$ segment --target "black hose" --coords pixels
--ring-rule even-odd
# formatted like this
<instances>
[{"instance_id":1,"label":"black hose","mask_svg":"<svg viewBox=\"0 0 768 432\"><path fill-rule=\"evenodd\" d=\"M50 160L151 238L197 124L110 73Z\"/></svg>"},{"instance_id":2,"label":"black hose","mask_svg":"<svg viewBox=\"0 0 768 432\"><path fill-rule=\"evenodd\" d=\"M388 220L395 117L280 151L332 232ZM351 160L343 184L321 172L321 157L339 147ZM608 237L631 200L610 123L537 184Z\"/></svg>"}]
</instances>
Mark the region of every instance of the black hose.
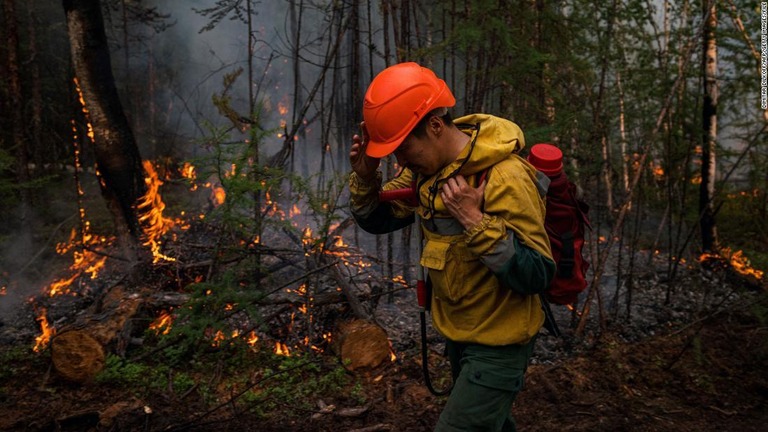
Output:
<instances>
[{"instance_id":1,"label":"black hose","mask_svg":"<svg viewBox=\"0 0 768 432\"><path fill-rule=\"evenodd\" d=\"M449 393L453 387L453 382L445 389L441 390L437 390L433 387L430 376L428 362L428 351L426 329L426 311L422 310L420 313L421 346L422 358L422 367L425 383L426 386L431 393L436 396L443 396Z\"/></svg>"}]
</instances>

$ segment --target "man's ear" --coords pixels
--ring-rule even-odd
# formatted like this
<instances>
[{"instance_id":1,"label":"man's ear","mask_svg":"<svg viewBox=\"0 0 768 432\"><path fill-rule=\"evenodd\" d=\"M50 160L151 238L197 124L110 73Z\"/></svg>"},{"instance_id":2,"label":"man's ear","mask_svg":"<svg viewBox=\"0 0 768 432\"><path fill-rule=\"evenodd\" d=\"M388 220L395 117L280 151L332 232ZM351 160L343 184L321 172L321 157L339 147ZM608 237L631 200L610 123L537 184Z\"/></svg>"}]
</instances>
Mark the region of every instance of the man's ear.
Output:
<instances>
[{"instance_id":1,"label":"man's ear","mask_svg":"<svg viewBox=\"0 0 768 432\"><path fill-rule=\"evenodd\" d=\"M429 118L428 124L428 128L435 136L439 137L442 133L444 129L445 125L442 118L438 116L434 115Z\"/></svg>"}]
</instances>

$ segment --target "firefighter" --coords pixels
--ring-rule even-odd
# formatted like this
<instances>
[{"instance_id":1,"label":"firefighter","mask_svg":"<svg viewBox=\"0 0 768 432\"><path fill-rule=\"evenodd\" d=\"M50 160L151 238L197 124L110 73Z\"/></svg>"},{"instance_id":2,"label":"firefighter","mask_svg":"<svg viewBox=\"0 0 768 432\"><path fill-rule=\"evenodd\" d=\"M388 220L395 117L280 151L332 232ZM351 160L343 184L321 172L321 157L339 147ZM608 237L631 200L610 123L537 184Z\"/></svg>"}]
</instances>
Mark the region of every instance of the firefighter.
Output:
<instances>
[{"instance_id":1,"label":"firefighter","mask_svg":"<svg viewBox=\"0 0 768 432\"><path fill-rule=\"evenodd\" d=\"M373 79L365 94L360 134L354 136L349 156L353 172L349 179L352 213L360 227L374 235L390 232L420 221L424 238L420 264L427 269L431 288L430 309L433 327L446 338L446 352L451 364L454 386L436 425L435 431L515 431L510 407L522 386L536 336L545 319L538 294L545 290L556 270L544 224L545 205L542 196L547 187L541 184L534 168L518 153L525 145L522 130L512 121L485 114L473 114L452 120L448 108L455 106L455 98L445 82L429 69L409 61L386 68ZM402 201L384 202L378 199L379 191L406 188L415 185L418 203ZM379 160L393 153L402 170L395 178L383 184Z\"/></svg>"}]
</instances>

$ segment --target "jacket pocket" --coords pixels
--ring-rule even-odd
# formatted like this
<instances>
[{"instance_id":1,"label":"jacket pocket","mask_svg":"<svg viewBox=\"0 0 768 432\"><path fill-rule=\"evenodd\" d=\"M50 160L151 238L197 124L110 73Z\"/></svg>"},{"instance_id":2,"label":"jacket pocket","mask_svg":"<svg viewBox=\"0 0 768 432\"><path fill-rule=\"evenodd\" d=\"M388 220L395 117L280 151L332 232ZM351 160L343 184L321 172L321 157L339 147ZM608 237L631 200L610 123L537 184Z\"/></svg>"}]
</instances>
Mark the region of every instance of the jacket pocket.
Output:
<instances>
[{"instance_id":1,"label":"jacket pocket","mask_svg":"<svg viewBox=\"0 0 768 432\"><path fill-rule=\"evenodd\" d=\"M429 269L441 271L445 270L448 250L452 244L433 240L428 240L424 246L420 261L421 265Z\"/></svg>"},{"instance_id":2,"label":"jacket pocket","mask_svg":"<svg viewBox=\"0 0 768 432\"><path fill-rule=\"evenodd\" d=\"M470 253L464 245L428 239L422 252L421 265L428 269L433 288L433 295L437 298L455 305L472 291L483 291L481 284L476 283L478 275L476 266L480 265L478 258Z\"/></svg>"}]
</instances>

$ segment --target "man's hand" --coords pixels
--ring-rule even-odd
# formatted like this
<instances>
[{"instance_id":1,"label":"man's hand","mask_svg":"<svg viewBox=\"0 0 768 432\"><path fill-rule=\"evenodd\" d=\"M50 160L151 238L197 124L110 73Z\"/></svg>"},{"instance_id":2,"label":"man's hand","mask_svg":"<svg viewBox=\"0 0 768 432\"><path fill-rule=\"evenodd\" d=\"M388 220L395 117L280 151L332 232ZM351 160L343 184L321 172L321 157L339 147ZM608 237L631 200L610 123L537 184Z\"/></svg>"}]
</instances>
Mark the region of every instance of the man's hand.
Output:
<instances>
[{"instance_id":1,"label":"man's hand","mask_svg":"<svg viewBox=\"0 0 768 432\"><path fill-rule=\"evenodd\" d=\"M449 213L461 223L465 229L469 229L480 223L483 217L482 207L484 192L487 183L485 180L476 188L471 187L462 175L458 175L449 179L443 186L441 192L441 197Z\"/></svg>"},{"instance_id":2,"label":"man's hand","mask_svg":"<svg viewBox=\"0 0 768 432\"><path fill-rule=\"evenodd\" d=\"M362 136L355 134L352 138L353 142L349 156L352 169L360 178L366 181L372 181L376 176L376 172L379 166L380 159L371 157L365 154L369 138L365 122L361 122L360 127Z\"/></svg>"}]
</instances>

